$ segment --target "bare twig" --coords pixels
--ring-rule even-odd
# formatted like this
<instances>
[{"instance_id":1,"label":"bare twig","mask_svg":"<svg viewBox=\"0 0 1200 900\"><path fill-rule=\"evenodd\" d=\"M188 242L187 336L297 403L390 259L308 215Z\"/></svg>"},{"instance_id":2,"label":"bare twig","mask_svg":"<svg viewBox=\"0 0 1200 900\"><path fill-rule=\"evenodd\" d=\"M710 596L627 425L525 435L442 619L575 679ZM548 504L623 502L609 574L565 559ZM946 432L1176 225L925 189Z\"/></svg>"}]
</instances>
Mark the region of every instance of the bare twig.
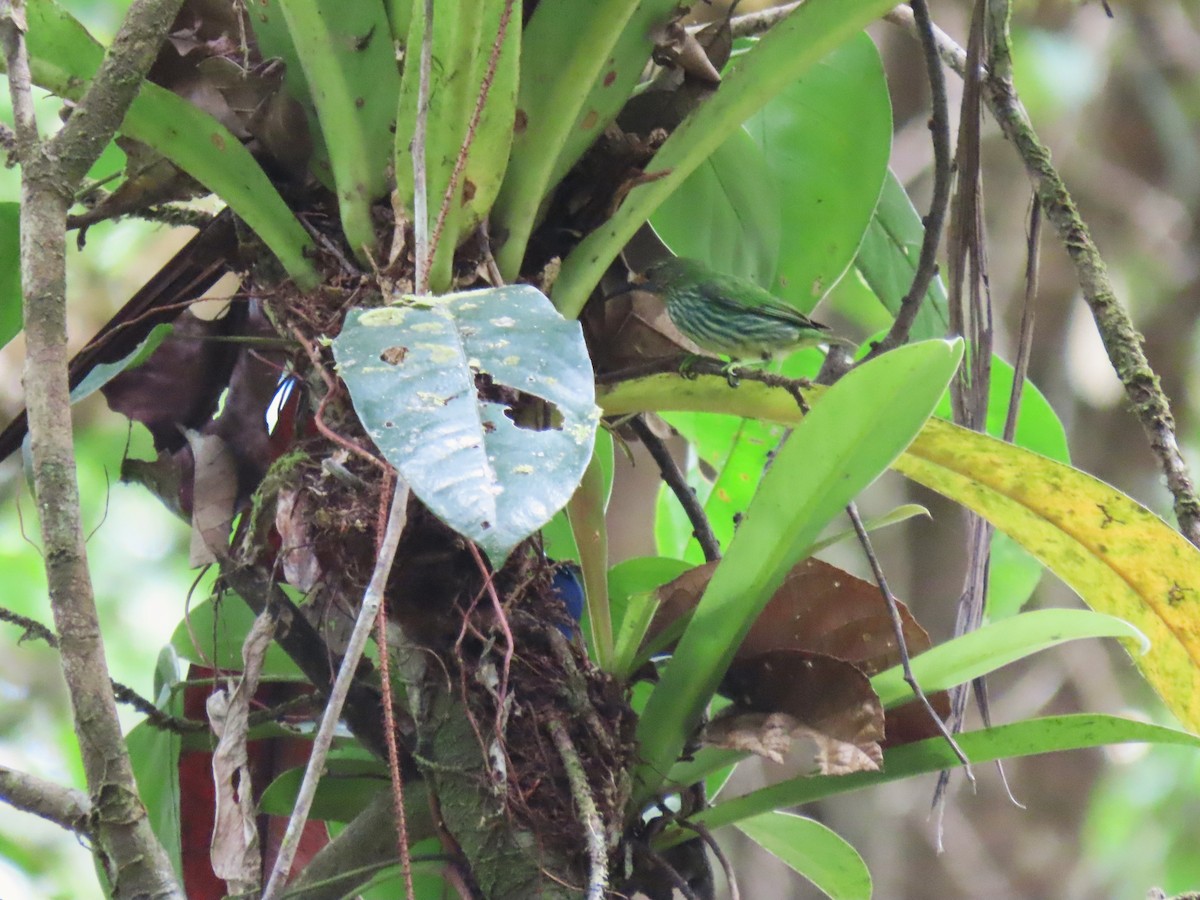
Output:
<instances>
[{"instance_id":1,"label":"bare twig","mask_svg":"<svg viewBox=\"0 0 1200 900\"><path fill-rule=\"evenodd\" d=\"M388 621L386 595L382 595L380 601L375 624L380 670L385 732L389 773L392 791L394 820L397 832L397 846L408 900L412 900L415 896L412 873L412 865L404 795L404 782L400 764L391 676L387 629ZM380 498L390 498L396 490L396 478L389 472ZM379 539L376 551L378 556L387 533L386 524L379 532Z\"/></svg>"},{"instance_id":2,"label":"bare twig","mask_svg":"<svg viewBox=\"0 0 1200 900\"><path fill-rule=\"evenodd\" d=\"M934 155L934 187L929 212L923 222L925 230L918 262L911 286L903 299L895 320L887 335L866 357L870 358L906 343L928 288L937 271L937 254L950 196L951 168L948 108L945 80L926 0L912 0L912 14L924 53L931 98L930 128Z\"/></svg>"},{"instance_id":3,"label":"bare twig","mask_svg":"<svg viewBox=\"0 0 1200 900\"><path fill-rule=\"evenodd\" d=\"M740 891L733 866L709 829L701 823L681 820L679 824L683 827L693 831L697 834L717 860L725 876L729 894L729 900L740 900Z\"/></svg>"},{"instance_id":4,"label":"bare twig","mask_svg":"<svg viewBox=\"0 0 1200 900\"><path fill-rule=\"evenodd\" d=\"M880 563L873 550L869 537L858 512L856 505L853 501L845 508L865 553L891 618L905 680L957 757L966 768L968 778L974 781L969 760L934 708L913 674L905 637L903 621L900 615L896 598L889 588Z\"/></svg>"},{"instance_id":5,"label":"bare twig","mask_svg":"<svg viewBox=\"0 0 1200 900\"><path fill-rule=\"evenodd\" d=\"M608 886L608 867L604 825L591 792L583 765L565 724L558 717L553 717L546 724L564 766L574 802L578 810L585 835L589 864L588 884L585 896L589 900L603 900Z\"/></svg>"},{"instance_id":6,"label":"bare twig","mask_svg":"<svg viewBox=\"0 0 1200 900\"><path fill-rule=\"evenodd\" d=\"M639 414L630 419L628 423L657 464L663 479L679 501L692 525L694 534L704 554L706 561L712 562L721 558L719 544L695 493L687 483L686 479L663 442L649 427Z\"/></svg>"},{"instance_id":7,"label":"bare twig","mask_svg":"<svg viewBox=\"0 0 1200 900\"><path fill-rule=\"evenodd\" d=\"M407 507L410 493L408 484L399 479L393 496L387 527L359 613L314 740L311 753L293 811L279 848L274 867L263 895L263 900L276 899L284 888L330 747L345 700L378 612L399 541L407 522Z\"/></svg>"},{"instance_id":8,"label":"bare twig","mask_svg":"<svg viewBox=\"0 0 1200 900\"><path fill-rule=\"evenodd\" d=\"M35 490L40 517L47 583L87 786L94 809L95 855L115 889L127 896L182 897L169 857L153 832L137 792L112 693L84 545L71 430L66 333L65 225L76 188L112 137L139 89L180 6L180 0L138 0L132 5L91 85L63 128L43 145L34 113L23 6L0 1L0 31L14 113L17 153L22 165L21 263L27 355L25 385L28 405Z\"/></svg>"}]
</instances>

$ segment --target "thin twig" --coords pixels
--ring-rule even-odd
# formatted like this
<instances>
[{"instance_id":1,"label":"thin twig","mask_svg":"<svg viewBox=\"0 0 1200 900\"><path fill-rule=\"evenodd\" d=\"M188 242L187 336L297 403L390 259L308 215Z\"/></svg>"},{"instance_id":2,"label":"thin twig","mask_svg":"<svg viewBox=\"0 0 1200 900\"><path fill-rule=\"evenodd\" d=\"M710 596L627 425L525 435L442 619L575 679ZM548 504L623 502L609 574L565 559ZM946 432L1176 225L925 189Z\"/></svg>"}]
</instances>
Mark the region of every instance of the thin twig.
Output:
<instances>
[{"instance_id":1,"label":"thin twig","mask_svg":"<svg viewBox=\"0 0 1200 900\"><path fill-rule=\"evenodd\" d=\"M899 612L897 599L888 586L880 563L873 550L869 537L858 512L856 505L853 501L845 508L865 553L891 618L905 680L957 757L964 764L969 780L975 781L970 766L970 761L933 707L913 674L905 637L903 621Z\"/></svg>"},{"instance_id":2,"label":"thin twig","mask_svg":"<svg viewBox=\"0 0 1200 900\"><path fill-rule=\"evenodd\" d=\"M740 900L740 893L734 869L729 860L710 830L703 824L680 819L679 825L695 832L705 844L717 860L725 876L729 894L729 900Z\"/></svg>"},{"instance_id":3,"label":"thin twig","mask_svg":"<svg viewBox=\"0 0 1200 900\"><path fill-rule=\"evenodd\" d=\"M629 425L646 448L658 466L663 479L679 501L693 528L693 533L704 554L706 561L710 562L720 559L721 555L718 542L696 495L663 442L649 427L641 414L629 419Z\"/></svg>"},{"instance_id":4,"label":"thin twig","mask_svg":"<svg viewBox=\"0 0 1200 900\"><path fill-rule=\"evenodd\" d=\"M364 594L362 605L315 737L303 780L284 836L281 842L273 869L263 894L263 900L271 900L278 897L288 877L303 828L309 813L346 697L376 618L401 535L407 523L407 509L410 491L407 484L400 479L393 495L387 527L370 581Z\"/></svg>"},{"instance_id":5,"label":"thin twig","mask_svg":"<svg viewBox=\"0 0 1200 900\"><path fill-rule=\"evenodd\" d=\"M407 819L404 797L404 783L400 765L392 688L387 628L388 618L386 594L381 599L376 619L376 641L379 652L379 661L388 765L392 791L393 809L397 831L397 846L408 900L414 900L415 896L412 873L412 861L409 843ZM396 479L389 472L381 495L390 496L395 492ZM380 539L375 552L380 553L387 526L379 532Z\"/></svg>"},{"instance_id":6,"label":"thin twig","mask_svg":"<svg viewBox=\"0 0 1200 900\"><path fill-rule=\"evenodd\" d=\"M925 61L931 96L931 116L929 124L934 156L934 183L929 212L923 221L925 230L918 262L910 288L903 299L895 320L887 335L866 357L871 358L905 343L918 314L929 286L937 271L937 254L949 201L952 171L950 151L949 119L945 80L926 0L912 0L912 10Z\"/></svg>"},{"instance_id":7,"label":"thin twig","mask_svg":"<svg viewBox=\"0 0 1200 900\"><path fill-rule=\"evenodd\" d=\"M476 103L469 121L463 144L459 151L445 191L434 229L430 238L424 267L426 272L431 271L446 220L453 205L454 197L464 170L493 81L516 0L506 0L484 74L477 94Z\"/></svg>"},{"instance_id":8,"label":"thin twig","mask_svg":"<svg viewBox=\"0 0 1200 900\"><path fill-rule=\"evenodd\" d=\"M432 59L432 36L434 13L434 0L423 0L424 24L419 58L417 107L412 142L410 146L414 176L414 236L415 290L418 295L428 293L430 273L428 267L430 240L428 213L428 190L426 152Z\"/></svg>"},{"instance_id":9,"label":"thin twig","mask_svg":"<svg viewBox=\"0 0 1200 900\"><path fill-rule=\"evenodd\" d=\"M573 799L578 810L585 836L589 862L589 871L586 900L603 900L608 886L608 864L604 826L588 783L583 763L571 739L565 724L556 716L549 719L547 726L565 770Z\"/></svg>"}]
</instances>

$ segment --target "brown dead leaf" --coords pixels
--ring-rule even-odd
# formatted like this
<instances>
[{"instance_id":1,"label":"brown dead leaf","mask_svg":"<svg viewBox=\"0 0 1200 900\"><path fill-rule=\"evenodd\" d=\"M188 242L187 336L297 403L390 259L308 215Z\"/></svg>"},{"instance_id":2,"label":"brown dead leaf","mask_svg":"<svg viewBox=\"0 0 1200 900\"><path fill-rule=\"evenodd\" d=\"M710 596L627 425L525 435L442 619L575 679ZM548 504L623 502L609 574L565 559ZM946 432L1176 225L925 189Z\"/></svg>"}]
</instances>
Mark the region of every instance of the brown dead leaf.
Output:
<instances>
[{"instance_id":1,"label":"brown dead leaf","mask_svg":"<svg viewBox=\"0 0 1200 900\"><path fill-rule=\"evenodd\" d=\"M257 689L266 652L275 634L276 619L267 611L256 619L243 645L244 671L240 680L228 691L216 691L208 698L207 707L210 724L218 739L212 762L216 790L214 827L211 845L211 860L213 872L227 883L229 893L257 892L261 878L261 863L256 813L247 753L248 719L251 701Z\"/></svg>"},{"instance_id":2,"label":"brown dead leaf","mask_svg":"<svg viewBox=\"0 0 1200 900\"><path fill-rule=\"evenodd\" d=\"M277 494L275 524L281 540L280 556L285 579L303 593L309 593L321 578L321 567L314 550L314 544L308 528L308 520L312 512L307 498L295 489L284 489Z\"/></svg>"},{"instance_id":3,"label":"brown dead leaf","mask_svg":"<svg viewBox=\"0 0 1200 900\"><path fill-rule=\"evenodd\" d=\"M776 650L734 662L723 681L722 691L734 701L733 706L714 723L727 715L735 718L748 714L770 717L781 713L790 719L786 733L788 742L804 735L809 745L816 745L815 759L822 774L835 774L838 767L858 765L862 758L872 761L876 769L882 760L880 745L884 735L884 711L866 676L852 664L820 654L793 650ZM743 723L758 735L756 739L777 749L786 732L780 731L781 720L751 719ZM741 740L750 740L740 723L735 729Z\"/></svg>"}]
</instances>

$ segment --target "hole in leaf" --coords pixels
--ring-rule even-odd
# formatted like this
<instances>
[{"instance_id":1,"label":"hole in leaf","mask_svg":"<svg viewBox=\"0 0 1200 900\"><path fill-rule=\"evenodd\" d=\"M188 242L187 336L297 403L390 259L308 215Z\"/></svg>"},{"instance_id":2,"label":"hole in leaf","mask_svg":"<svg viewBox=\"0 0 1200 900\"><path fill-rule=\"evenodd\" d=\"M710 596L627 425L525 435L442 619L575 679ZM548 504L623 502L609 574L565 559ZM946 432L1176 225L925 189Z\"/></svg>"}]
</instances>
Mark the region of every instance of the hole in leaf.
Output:
<instances>
[{"instance_id":1,"label":"hole in leaf","mask_svg":"<svg viewBox=\"0 0 1200 900\"><path fill-rule=\"evenodd\" d=\"M504 415L520 429L532 431L561 430L564 417L556 404L542 399L534 399L531 403L521 404L517 410L510 406L504 410Z\"/></svg>"},{"instance_id":2,"label":"hole in leaf","mask_svg":"<svg viewBox=\"0 0 1200 900\"><path fill-rule=\"evenodd\" d=\"M380 359L387 364L395 366L400 365L404 360L408 352L408 348L401 346L395 346L385 349L380 355Z\"/></svg>"}]
</instances>

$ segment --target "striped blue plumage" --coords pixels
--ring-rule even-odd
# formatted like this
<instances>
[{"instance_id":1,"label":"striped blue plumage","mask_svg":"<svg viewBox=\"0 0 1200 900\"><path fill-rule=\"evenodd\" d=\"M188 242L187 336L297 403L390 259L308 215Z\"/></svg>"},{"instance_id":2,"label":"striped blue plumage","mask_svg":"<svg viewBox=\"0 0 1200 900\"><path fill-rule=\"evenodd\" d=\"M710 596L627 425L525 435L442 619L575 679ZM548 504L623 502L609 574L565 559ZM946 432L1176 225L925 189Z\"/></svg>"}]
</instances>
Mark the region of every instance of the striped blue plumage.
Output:
<instances>
[{"instance_id":1,"label":"striped blue plumage","mask_svg":"<svg viewBox=\"0 0 1200 900\"><path fill-rule=\"evenodd\" d=\"M651 267L646 273L645 288L663 297L670 320L680 332L704 350L728 356L735 360L769 356L830 340L827 327L810 319L749 280L716 272L698 261L682 258L672 258Z\"/></svg>"}]
</instances>

